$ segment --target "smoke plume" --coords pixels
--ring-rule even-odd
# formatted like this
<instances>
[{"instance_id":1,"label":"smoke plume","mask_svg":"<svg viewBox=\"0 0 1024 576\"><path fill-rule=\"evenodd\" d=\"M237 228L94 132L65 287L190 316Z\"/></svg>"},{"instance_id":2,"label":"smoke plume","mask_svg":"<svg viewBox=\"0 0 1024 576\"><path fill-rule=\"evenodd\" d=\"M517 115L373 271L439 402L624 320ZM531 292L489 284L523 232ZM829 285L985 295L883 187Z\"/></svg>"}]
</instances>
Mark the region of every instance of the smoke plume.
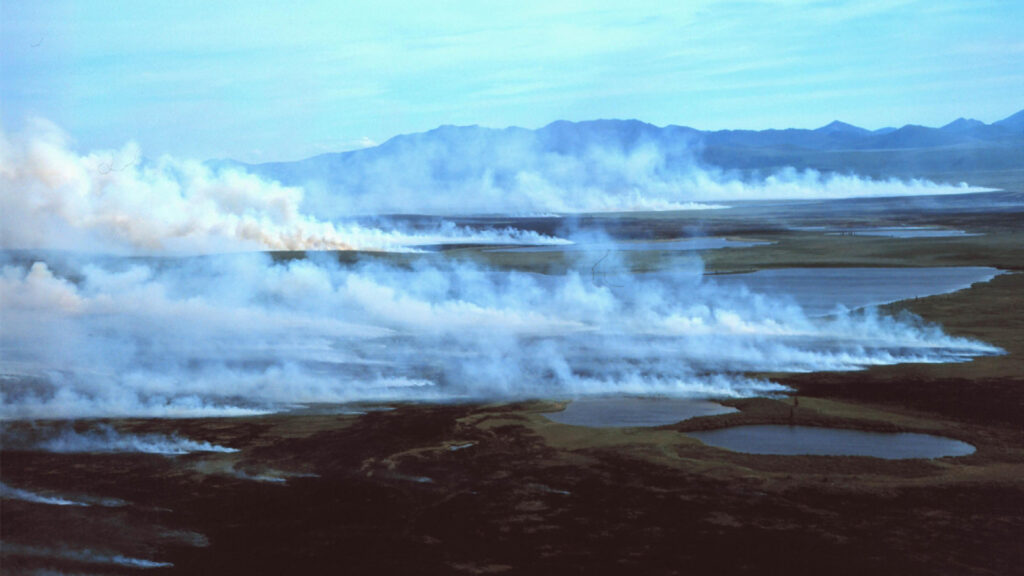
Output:
<instances>
[{"instance_id":1,"label":"smoke plume","mask_svg":"<svg viewBox=\"0 0 1024 576\"><path fill-rule=\"evenodd\" d=\"M199 162L164 157L152 162L144 159L138 146L130 143L121 149L80 155L71 150L68 138L58 127L42 120L34 122L25 133L10 137L0 132L0 200L5 208L0 214L0 246L9 249L56 249L126 254L188 253L192 254L263 250L343 250L406 251L417 245L451 243L568 243L521 229L473 230L444 223L426 230L368 228L353 222L328 222L301 212L304 190L268 181L236 169L213 170Z\"/></svg>"},{"instance_id":2,"label":"smoke plume","mask_svg":"<svg viewBox=\"0 0 1024 576\"><path fill-rule=\"evenodd\" d=\"M626 123L599 123L553 126L536 131L511 128L506 130L447 126L425 133L397 137L378 147L345 154L319 156L302 161L249 167L260 175L306 188L305 205L309 212L338 219L355 214L524 214L719 209L735 202L750 200L808 199L957 194L981 190L963 185L944 185L922 180L872 179L846 174L823 174L813 170L781 169L765 175L740 174L701 164L693 154L699 143L690 135Z\"/></svg>"},{"instance_id":3,"label":"smoke plume","mask_svg":"<svg viewBox=\"0 0 1024 576\"><path fill-rule=\"evenodd\" d=\"M787 301L708 281L699 262L654 275L626 275L609 284L586 269L548 275L494 269L453 259L414 259L402 266L367 257L346 265L328 253L286 262L246 250L407 247L431 235L340 224L303 214L303 191L231 169L216 171L198 163L168 159L144 162L133 145L115 152L80 155L70 152L64 134L46 124L27 137L0 140L3 248L74 249L73 253L6 251L0 259L0 418L75 418L89 416L165 416L247 415L287 409L297 403L617 394L723 397L779 393L781 385L747 373L849 370L892 363L961 361L1000 350L979 342L952 337L912 316L891 317L869 310L814 317ZM664 202L715 201L759 192L739 182L723 182L707 172L689 172L701 183L684 194L656 152L587 150L577 166L554 157L537 161L510 156L510 166L545 166L543 182L526 176L493 181L528 183L524 188L484 187L462 201L428 185L416 198L398 192L370 198L339 189L337 206L384 212L397 205L460 212L493 202L489 211L562 211L599 208L605 197L619 210L635 193ZM111 432L55 439L49 450L161 451L228 450L174 438L125 437ZM514 230L469 230L442 225L437 237L551 243L559 240ZM795 184L764 181L761 189L808 195L821 183L815 176L798 176ZM600 179L622 183L626 195L601 187L599 198L586 191ZM412 163L394 173L413 182L421 168ZM154 254L161 258L122 258L83 253ZM816 194L830 196L828 186L864 185L837 179ZM580 177L583 188L562 186ZM181 252L219 255L183 257Z\"/></svg>"},{"instance_id":4,"label":"smoke plume","mask_svg":"<svg viewBox=\"0 0 1024 576\"><path fill-rule=\"evenodd\" d=\"M14 543L5 543L3 546L5 553L17 556L58 559L89 564L103 565L139 569L167 568L172 567L172 563L131 557L116 553L86 549L54 548L45 548Z\"/></svg>"},{"instance_id":5,"label":"smoke plume","mask_svg":"<svg viewBox=\"0 0 1024 576\"><path fill-rule=\"evenodd\" d=\"M37 444L34 449L43 451L61 453L138 453L168 455L182 455L197 452L233 453L239 450L216 445L203 441L197 441L179 437L154 434L142 435L122 434L109 427L101 428L82 433L71 430L66 430Z\"/></svg>"},{"instance_id":6,"label":"smoke plume","mask_svg":"<svg viewBox=\"0 0 1024 576\"><path fill-rule=\"evenodd\" d=\"M999 350L980 343L943 334L939 328L910 317L892 318L868 310L815 319L793 304L707 281L699 267L666 275L616 279L616 286L596 284L591 275L574 272L554 276L487 269L464 263L418 263L406 268L371 261L344 267L326 256L279 263L257 253L214 259L191 259L158 265L64 261L61 274L39 261L3 265L0 286L5 328L3 334L3 418L133 415L182 416L252 414L296 403L618 393L688 396L742 396L782 391L776 383L744 376L745 372L849 370L877 364L960 361Z\"/></svg>"},{"instance_id":7,"label":"smoke plume","mask_svg":"<svg viewBox=\"0 0 1024 576\"><path fill-rule=\"evenodd\" d=\"M88 503L78 501L56 496L47 496L26 490L11 487L4 483L0 482L0 498L7 498L42 504L61 506L89 506Z\"/></svg>"}]
</instances>

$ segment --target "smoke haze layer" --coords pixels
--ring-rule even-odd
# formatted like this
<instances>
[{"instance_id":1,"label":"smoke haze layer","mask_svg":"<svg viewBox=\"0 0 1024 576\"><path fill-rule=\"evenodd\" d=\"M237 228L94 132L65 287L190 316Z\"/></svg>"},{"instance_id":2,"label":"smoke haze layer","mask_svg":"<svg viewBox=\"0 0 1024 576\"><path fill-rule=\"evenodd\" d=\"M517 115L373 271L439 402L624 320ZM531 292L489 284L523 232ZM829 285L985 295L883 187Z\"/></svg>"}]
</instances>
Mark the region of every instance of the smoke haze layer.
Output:
<instances>
[{"instance_id":1,"label":"smoke haze layer","mask_svg":"<svg viewBox=\"0 0 1024 576\"><path fill-rule=\"evenodd\" d=\"M173 567L173 563L156 561L126 556L121 554L87 549L82 550L66 548L45 548L14 543L3 543L6 553L17 556L22 556L64 560L87 564L103 565L135 569L152 569Z\"/></svg>"},{"instance_id":2,"label":"smoke haze layer","mask_svg":"<svg viewBox=\"0 0 1024 576\"><path fill-rule=\"evenodd\" d=\"M56 249L124 254L215 253L255 250L341 250L408 251L419 245L451 243L543 244L568 242L517 229L467 229L443 221L428 229L366 227L350 221L329 222L302 212L303 189L286 186L234 169L212 170L200 162L163 157L155 161L144 160L138 147L131 143L121 149L80 155L71 150L68 136L55 126L40 119L24 133L10 136L0 133L0 200L5 208L0 214L0 245L7 249Z\"/></svg>"},{"instance_id":3,"label":"smoke haze layer","mask_svg":"<svg viewBox=\"0 0 1024 576\"><path fill-rule=\"evenodd\" d=\"M30 491L9 486L0 481L0 498L6 498L41 504L60 506L78 506L85 507L91 504L58 496L47 496Z\"/></svg>"},{"instance_id":4,"label":"smoke haze layer","mask_svg":"<svg viewBox=\"0 0 1024 576\"><path fill-rule=\"evenodd\" d=\"M375 148L339 154L327 154L296 162L246 166L255 174L306 188L305 205L310 212L337 219L354 214L407 213L446 215L474 213L516 214L651 211L720 208L732 202L749 200L847 198L962 193L981 190L963 185L942 185L923 180L871 179L849 174L822 174L813 170L780 169L763 175L746 175L701 164L694 155L701 145L694 133L670 127L662 129L634 121L600 121L585 123L556 123L535 131L513 128L494 130L472 126L462 127L446 126L424 133L399 136Z\"/></svg>"},{"instance_id":5,"label":"smoke haze layer","mask_svg":"<svg viewBox=\"0 0 1024 576\"><path fill-rule=\"evenodd\" d=\"M331 210L308 216L303 191L233 169L214 170L198 163L167 158L148 163L131 144L120 151L79 155L70 150L65 134L42 122L25 135L0 139L3 255L0 259L0 419L93 417L246 415L285 409L297 403L620 394L723 397L778 393L782 386L747 373L858 369L877 364L962 361L999 350L981 343L952 337L912 316L888 317L869 310L813 318L791 302L708 281L698 259L656 275L626 275L609 283L587 270L548 275L501 270L446 258L416 258L401 266L368 256L346 265L327 252L284 262L250 250L321 249L405 250L426 241L565 242L516 229L472 230L443 223L427 232L334 223ZM559 154L543 160L546 183L511 189L499 185L460 197L462 188L422 189L416 199L383 187L371 198L339 189L332 210L384 212L397 206L463 212L493 201L491 211L593 210L592 185L617 182L641 195L667 202L688 202L665 158L683 158L683 148L667 155L641 142L622 151L582 147L582 164L564 164ZM780 188L770 178L752 189L742 182L722 182L709 172L689 171L686 177L707 180L695 189L715 199ZM632 196L618 187L599 190L620 210ZM813 178L795 189L801 194L833 195ZM385 171L402 179L419 173L412 156L404 170L392 165ZM507 158L510 166L536 167L529 150ZM92 256L84 252L151 256L146 258ZM429 164L442 152L424 152L412 147ZM121 440L107 437L93 440L111 447ZM219 255L182 257L181 252Z\"/></svg>"},{"instance_id":6,"label":"smoke haze layer","mask_svg":"<svg viewBox=\"0 0 1024 576\"><path fill-rule=\"evenodd\" d=\"M5 264L0 275L0 299L3 303L3 418L137 415L168 416L239 415L280 409L294 403L540 396L618 393L713 397L744 396L782 391L776 383L743 375L755 371L851 370L877 364L960 361L999 350L945 333L912 317L893 318L866 311L812 319L794 304L707 281L698 265L653 278L626 277L607 287L576 271L554 276L493 270L447 261L400 267L372 261L344 267L328 256L278 263L261 254L250 254L159 263L65 261L59 274L41 261Z\"/></svg>"}]
</instances>

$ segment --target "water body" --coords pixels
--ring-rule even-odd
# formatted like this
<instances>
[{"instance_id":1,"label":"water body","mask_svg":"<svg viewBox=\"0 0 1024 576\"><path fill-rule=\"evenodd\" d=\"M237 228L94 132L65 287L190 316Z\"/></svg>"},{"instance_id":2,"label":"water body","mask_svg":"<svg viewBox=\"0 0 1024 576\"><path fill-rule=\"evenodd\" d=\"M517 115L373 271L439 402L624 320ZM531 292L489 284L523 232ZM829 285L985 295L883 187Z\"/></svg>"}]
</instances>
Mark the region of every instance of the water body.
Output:
<instances>
[{"instance_id":1,"label":"water body","mask_svg":"<svg viewBox=\"0 0 1024 576\"><path fill-rule=\"evenodd\" d=\"M895 238L928 238L980 236L981 234L967 232L960 230L923 227L874 227L868 228L830 229L825 235L838 235L871 236Z\"/></svg>"},{"instance_id":2,"label":"water body","mask_svg":"<svg viewBox=\"0 0 1024 576\"><path fill-rule=\"evenodd\" d=\"M564 424L591 427L646 427L666 425L701 416L709 416L734 412L738 410L704 399L609 397L583 398L571 402L564 411L546 414L547 419Z\"/></svg>"},{"instance_id":3,"label":"water body","mask_svg":"<svg viewBox=\"0 0 1024 576\"><path fill-rule=\"evenodd\" d=\"M727 450L752 454L775 455L820 455L865 456L887 459L935 458L968 455L975 452L975 447L964 442L948 438L918 433L885 433L798 426L764 425L760 426L741 426L707 431L686 433L708 445Z\"/></svg>"},{"instance_id":4,"label":"water body","mask_svg":"<svg viewBox=\"0 0 1024 576\"><path fill-rule=\"evenodd\" d=\"M519 252L604 251L691 251L710 250L726 248L740 248L770 244L770 242L737 241L719 237L696 237L663 241L634 241L591 243L560 245L538 245L496 248L488 251L499 252Z\"/></svg>"},{"instance_id":5,"label":"water body","mask_svg":"<svg viewBox=\"0 0 1024 576\"><path fill-rule=\"evenodd\" d=\"M839 305L850 309L887 304L902 300L948 293L968 288L974 283L989 281L1001 272L991 267L934 267L930 268L793 268L760 270L751 273L710 276L709 281L725 287L745 286L752 291L770 296L791 298L810 315L818 316L832 313Z\"/></svg>"}]
</instances>

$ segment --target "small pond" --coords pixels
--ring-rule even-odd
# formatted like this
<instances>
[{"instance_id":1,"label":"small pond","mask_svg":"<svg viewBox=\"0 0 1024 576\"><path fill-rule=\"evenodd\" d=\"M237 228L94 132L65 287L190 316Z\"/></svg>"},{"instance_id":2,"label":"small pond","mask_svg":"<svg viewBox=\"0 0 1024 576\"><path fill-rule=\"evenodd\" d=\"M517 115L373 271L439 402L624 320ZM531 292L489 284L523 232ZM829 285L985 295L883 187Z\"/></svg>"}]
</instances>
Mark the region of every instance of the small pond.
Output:
<instances>
[{"instance_id":1,"label":"small pond","mask_svg":"<svg viewBox=\"0 0 1024 576\"><path fill-rule=\"evenodd\" d=\"M633 251L691 251L712 250L724 248L739 248L770 244L770 242L737 241L718 237L695 237L663 241L630 241L566 244L558 244L506 247L492 249L487 251L498 252L568 252Z\"/></svg>"},{"instance_id":2,"label":"small pond","mask_svg":"<svg viewBox=\"0 0 1024 576\"><path fill-rule=\"evenodd\" d=\"M863 228L835 229L825 235L838 235L871 236L895 238L930 238L963 237L977 236L981 234L969 233L962 230L922 227L877 227L873 228Z\"/></svg>"},{"instance_id":3,"label":"small pond","mask_svg":"<svg viewBox=\"0 0 1024 576\"><path fill-rule=\"evenodd\" d=\"M698 432L686 433L710 446L743 453L771 455L822 455L867 456L886 459L937 458L951 456L965 456L975 452L975 447L964 442L948 438L918 433L885 433L801 426L762 425L758 426L741 426Z\"/></svg>"},{"instance_id":4,"label":"small pond","mask_svg":"<svg viewBox=\"0 0 1024 576\"><path fill-rule=\"evenodd\" d=\"M701 416L708 416L736 412L735 408L727 407L712 401L703 399L616 397L580 398L571 402L564 411L544 415L549 419L563 424L592 427L646 427L666 425Z\"/></svg>"}]
</instances>

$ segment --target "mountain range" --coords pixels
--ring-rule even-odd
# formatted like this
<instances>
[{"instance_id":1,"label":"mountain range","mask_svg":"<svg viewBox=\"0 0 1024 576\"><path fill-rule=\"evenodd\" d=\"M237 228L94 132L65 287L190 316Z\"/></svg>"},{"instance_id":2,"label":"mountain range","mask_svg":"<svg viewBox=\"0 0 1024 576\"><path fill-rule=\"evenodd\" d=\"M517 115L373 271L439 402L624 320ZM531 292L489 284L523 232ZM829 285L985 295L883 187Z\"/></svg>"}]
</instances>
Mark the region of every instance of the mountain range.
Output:
<instances>
[{"instance_id":1,"label":"mountain range","mask_svg":"<svg viewBox=\"0 0 1024 576\"><path fill-rule=\"evenodd\" d=\"M748 173L761 173L785 167L829 173L851 173L872 177L924 178L997 187L1024 186L1024 110L991 124L961 117L939 128L914 125L868 130L838 120L816 129L723 130L707 131L672 125L661 127L635 120L556 121L536 130L513 127L497 129L474 126L441 126L430 131L396 136L372 148L324 154L293 162L246 164L230 160L210 161L213 166L236 166L289 185L313 186L323 189L369 190L376 183L385 181L412 190L420 183L467 181L484 179L499 186L529 170L551 173L562 169L555 160L569 158L580 164L579 177L597 180L620 174L629 167L609 172L604 168L604 161L633 162L643 153L654 153L659 169L698 166Z\"/></svg>"},{"instance_id":2,"label":"mountain range","mask_svg":"<svg viewBox=\"0 0 1024 576\"><path fill-rule=\"evenodd\" d=\"M701 133L704 143L709 146L764 147L786 147L835 150L839 149L856 150L869 150L928 148L951 146L968 146L982 144L999 144L1020 145L1024 140L1024 109L1008 118L989 124L972 119L959 118L939 128L934 128L916 125L906 125L900 128L884 128L872 131L839 121L834 122L813 130L795 129L753 131L747 130L727 130Z\"/></svg>"}]
</instances>

